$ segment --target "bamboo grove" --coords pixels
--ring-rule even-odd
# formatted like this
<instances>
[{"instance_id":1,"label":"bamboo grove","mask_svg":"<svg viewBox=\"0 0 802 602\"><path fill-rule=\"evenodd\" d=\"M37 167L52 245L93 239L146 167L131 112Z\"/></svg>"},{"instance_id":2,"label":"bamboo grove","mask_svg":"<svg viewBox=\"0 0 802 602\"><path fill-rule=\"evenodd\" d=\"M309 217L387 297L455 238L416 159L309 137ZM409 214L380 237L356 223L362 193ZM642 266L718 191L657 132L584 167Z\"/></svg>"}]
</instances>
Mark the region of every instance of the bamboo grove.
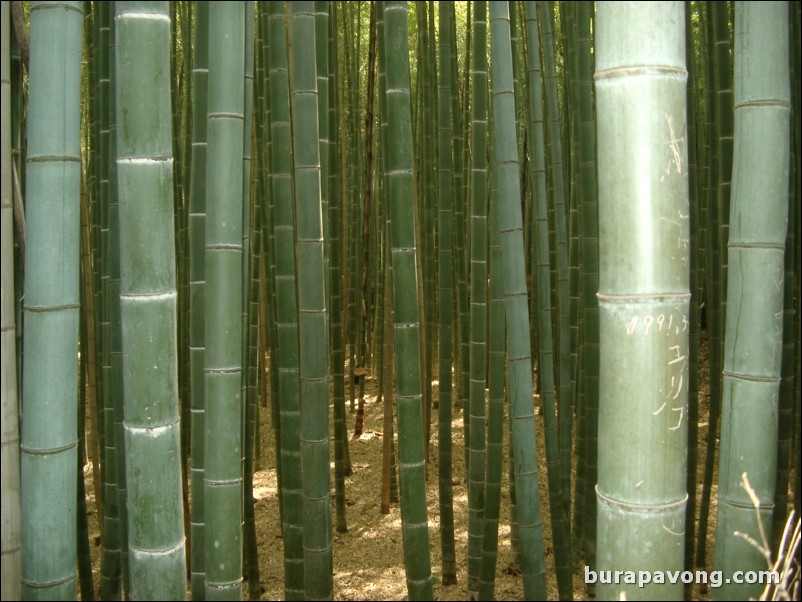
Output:
<instances>
[{"instance_id":1,"label":"bamboo grove","mask_svg":"<svg viewBox=\"0 0 802 602\"><path fill-rule=\"evenodd\" d=\"M773 562L800 502L800 2L10 2L2 4L2 599L258 599L261 592L251 477L262 461L258 422L268 419L275 434L282 540L270 552L282 557L286 599L336 599L336 531L350 537L361 518L347 513L350 437L362 429L366 374L375 377L384 406L384 462L376 470L384 512L399 502L408 599L434 599L439 586L458 583L470 599L494 599L501 503L510 503L510 535L524 598L684 599L693 594L686 582L580 584L586 566L596 571L764 571ZM89 465L101 526L100 591L93 591L83 466ZM454 478L467 483L467 542L455 537ZM760 596L764 585L732 583L711 590L716 600ZM465 454L465 474L452 471L456 454ZM464 433L451 432L461 415Z\"/></svg>"}]
</instances>

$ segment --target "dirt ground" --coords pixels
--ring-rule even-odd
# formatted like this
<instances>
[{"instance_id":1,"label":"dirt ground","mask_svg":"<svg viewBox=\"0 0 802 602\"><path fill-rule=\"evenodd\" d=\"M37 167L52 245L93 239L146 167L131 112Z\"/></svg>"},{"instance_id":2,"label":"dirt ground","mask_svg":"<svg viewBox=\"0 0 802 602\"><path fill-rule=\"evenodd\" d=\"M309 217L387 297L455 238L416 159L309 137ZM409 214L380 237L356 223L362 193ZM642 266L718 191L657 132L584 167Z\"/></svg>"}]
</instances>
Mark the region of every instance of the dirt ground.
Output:
<instances>
[{"instance_id":1,"label":"dirt ground","mask_svg":"<svg viewBox=\"0 0 802 602\"><path fill-rule=\"evenodd\" d=\"M388 515L380 511L383 407L376 400L376 382L369 376L366 383L364 426L362 437L355 439L351 436L349 445L353 474L345 479L348 533L333 532L334 598L340 600L406 600L400 509L398 504L392 504ZM454 436L454 494L455 540L458 564L457 585L445 587L440 585L441 565L436 456L436 424L432 426L433 438L427 475L431 558L435 595L439 600L462 600L466 598L467 510L467 486L464 480L463 431L462 415L455 413L452 429ZM265 600L283 599L283 564L275 469L268 468L257 473L254 483L254 496L256 500L257 531L262 534L259 544L261 579ZM522 596L521 579L502 570L511 564L509 527L500 528L499 553L496 593L498 599L516 599ZM265 466L273 466L273 436L263 430L268 449L263 446ZM508 523L508 496L502 499L502 526ZM352 435L356 414L347 410L348 433Z\"/></svg>"},{"instance_id":2,"label":"dirt ground","mask_svg":"<svg viewBox=\"0 0 802 602\"><path fill-rule=\"evenodd\" d=\"M380 512L380 489L383 428L381 403L376 401L376 380L369 374L366 379L364 430L362 436L349 441L353 474L346 478L347 533L333 533L334 600L406 600L400 513L398 504L392 505L389 515ZM259 556L261 599L283 600L283 551L275 463L275 444L268 410L260 407L261 467L255 474L253 488ZM455 411L452 427L454 442L453 456L455 536L457 560L457 585L441 586L441 562L437 482L436 409L433 413L432 440L428 473L428 496L431 562L435 597L440 600L467 600L466 580L467 532L467 489L465 478L462 413ZM500 600L522 600L523 590L520 574L513 568L509 524L509 495L504 482L502 492L495 597ZM540 475L542 512L545 524L546 570L549 577L548 590L550 599L558 599L554 574L552 544L545 487L546 475L543 461ZM86 472L95 587L99 593L100 548L96 514L93 503L91 466L87 465ZM699 442L706 438L708 400L706 346L702 346ZM580 569L574 576L574 600L589 600ZM710 599L710 589L702 587L691 591L691 599ZM708 534L713 534L715 526L715 493L714 489ZM347 416L349 434L353 434L355 415L348 409ZM699 474L701 479L705 452L702 445L699 450ZM538 416L538 446L543 444L542 421ZM708 563L712 562L712 536L708 540Z\"/></svg>"}]
</instances>

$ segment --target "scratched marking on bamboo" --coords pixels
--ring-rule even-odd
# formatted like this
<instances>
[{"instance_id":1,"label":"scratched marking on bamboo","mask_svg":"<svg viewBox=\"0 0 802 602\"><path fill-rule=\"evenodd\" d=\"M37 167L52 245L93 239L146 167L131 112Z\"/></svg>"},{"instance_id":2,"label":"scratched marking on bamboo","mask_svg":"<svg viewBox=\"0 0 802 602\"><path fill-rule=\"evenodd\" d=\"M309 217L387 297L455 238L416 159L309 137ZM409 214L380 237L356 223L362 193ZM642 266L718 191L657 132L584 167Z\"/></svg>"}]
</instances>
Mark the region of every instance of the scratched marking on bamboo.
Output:
<instances>
[{"instance_id":1,"label":"scratched marking on bamboo","mask_svg":"<svg viewBox=\"0 0 802 602\"><path fill-rule=\"evenodd\" d=\"M648 335L651 328L656 323L657 325L654 331L661 333L665 330L666 337L671 334L673 325L675 335L688 330L689 325L688 316L684 314L674 323L674 314L669 314L667 324L666 321L666 314L660 313L655 316L651 314L641 315L633 315L628 322L626 327L627 335L631 335L637 332L641 332L640 324L642 327L642 333L644 336Z\"/></svg>"},{"instance_id":2,"label":"scratched marking on bamboo","mask_svg":"<svg viewBox=\"0 0 802 602\"><path fill-rule=\"evenodd\" d=\"M682 175L682 159L681 144L685 142L684 136L678 138L674 131L672 116L667 113L665 115L669 131L669 139L665 142L671 152L671 156L668 161L665 172L661 177L661 182L663 182L666 176L671 174L672 165L678 175ZM683 133L685 128L683 123Z\"/></svg>"},{"instance_id":3,"label":"scratched marking on bamboo","mask_svg":"<svg viewBox=\"0 0 802 602\"><path fill-rule=\"evenodd\" d=\"M658 416L667 408L678 415L676 424L668 427L670 431L676 431L680 429L685 415L685 398L683 394L687 389L687 380L686 376L688 360L687 350L683 344L674 344L667 347L669 372L666 390L660 407L653 411L651 415ZM667 336L677 336L688 331L689 325L687 315L683 314L671 313L648 314L634 314L626 324L626 331L628 336L639 334L644 336L665 334ZM680 405L674 405L678 401Z\"/></svg>"}]
</instances>

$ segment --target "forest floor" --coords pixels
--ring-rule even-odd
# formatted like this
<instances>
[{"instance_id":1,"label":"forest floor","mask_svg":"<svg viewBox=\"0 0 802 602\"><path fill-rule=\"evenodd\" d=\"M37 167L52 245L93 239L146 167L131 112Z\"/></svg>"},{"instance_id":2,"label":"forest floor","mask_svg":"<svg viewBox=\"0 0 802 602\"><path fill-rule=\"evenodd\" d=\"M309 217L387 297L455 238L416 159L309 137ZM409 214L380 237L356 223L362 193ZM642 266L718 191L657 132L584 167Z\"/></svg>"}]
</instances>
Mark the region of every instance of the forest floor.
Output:
<instances>
[{"instance_id":1,"label":"forest floor","mask_svg":"<svg viewBox=\"0 0 802 602\"><path fill-rule=\"evenodd\" d=\"M364 428L362 436L348 440L353 474L346 478L347 533L333 532L334 600L401 600L407 597L405 578L399 504L391 504L390 514L382 514L380 509L383 415L382 405L377 400L376 380L369 374L365 382ZM437 481L437 411L433 410L428 473L428 498L431 560L435 598L441 600L467 600L467 487L464 463L462 413L455 410L452 426L453 440L453 485L457 571L457 585L441 585L441 557ZM283 600L283 547L275 465L275 443L269 410L260 407L261 462L254 476L253 489L259 558L261 600ZM509 517L509 494L507 485L503 483L499 532L495 595L498 600L523 600L523 588L520 572L515 568L510 540ZM549 599L558 599L546 489L545 462L540 462L541 505L544 527ZM86 467L91 549L96 590L99 594L100 542L92 485L91 465ZM700 376L699 441L705 441L707 433L708 388L706 347L703 343ZM707 543L707 566L713 563L712 535L715 529L716 495L715 485L712 494ZM583 581L584 564L580 562L574 577L574 600L592 599ZM706 586L694 586L689 593L693 600L710 600L710 589ZM544 458L542 420L537 416L539 457ZM705 450L702 444L699 449L699 483L703 472ZM346 419L352 436L356 414L347 409ZM502 474L507 475L506 458ZM247 584L243 589L247 598Z\"/></svg>"}]
</instances>

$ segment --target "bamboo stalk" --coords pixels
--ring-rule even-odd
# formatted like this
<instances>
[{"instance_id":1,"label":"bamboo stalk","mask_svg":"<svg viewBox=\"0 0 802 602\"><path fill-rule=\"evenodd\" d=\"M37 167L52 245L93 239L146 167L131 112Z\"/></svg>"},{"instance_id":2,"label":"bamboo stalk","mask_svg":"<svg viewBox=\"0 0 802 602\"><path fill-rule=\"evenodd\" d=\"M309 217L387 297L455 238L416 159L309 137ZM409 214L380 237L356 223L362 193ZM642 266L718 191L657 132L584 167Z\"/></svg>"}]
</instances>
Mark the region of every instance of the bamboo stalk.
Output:
<instances>
[{"instance_id":1,"label":"bamboo stalk","mask_svg":"<svg viewBox=\"0 0 802 602\"><path fill-rule=\"evenodd\" d=\"M26 179L26 231L24 322L23 340L26 358L23 367L22 405L25 416L20 433L22 581L22 597L32 599L75 599L77 574L76 525L74 519L76 508L78 349L79 312L80 160L80 75L83 11L81 2L40 2L32 5Z\"/></svg>"},{"instance_id":2,"label":"bamboo stalk","mask_svg":"<svg viewBox=\"0 0 802 602\"><path fill-rule=\"evenodd\" d=\"M598 570L682 570L685 519L688 391L690 229L689 225L685 91L686 81L683 3L654 4L616 3L600 5L598 14L596 83L599 120L599 206L601 350L598 468ZM599 582L598 596L610 600L622 594L631 599L683 599L683 584L651 584L642 588ZM654 542L648 549L641 546L644 541Z\"/></svg>"}]
</instances>

